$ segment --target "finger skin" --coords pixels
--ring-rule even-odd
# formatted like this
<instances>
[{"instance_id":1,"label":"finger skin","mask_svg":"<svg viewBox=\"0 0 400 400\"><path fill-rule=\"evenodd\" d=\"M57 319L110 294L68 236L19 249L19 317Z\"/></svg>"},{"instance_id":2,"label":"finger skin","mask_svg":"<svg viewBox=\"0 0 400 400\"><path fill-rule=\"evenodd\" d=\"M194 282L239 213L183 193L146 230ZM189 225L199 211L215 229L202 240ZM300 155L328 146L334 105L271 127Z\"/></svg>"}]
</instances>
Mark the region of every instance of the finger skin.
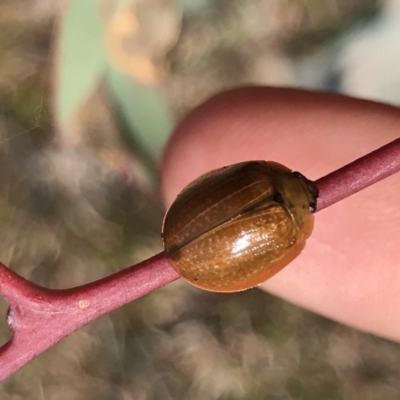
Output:
<instances>
[{"instance_id":1,"label":"finger skin","mask_svg":"<svg viewBox=\"0 0 400 400\"><path fill-rule=\"evenodd\" d=\"M280 162L314 180L395 139L400 136L400 109L390 106L337 95L286 89L253 87L233 90L214 97L189 114L178 127L166 149L162 167L163 192L166 206L170 205L179 191L194 178L209 170L241 161L261 159ZM316 214L314 231L301 255L281 272L262 285L264 289L298 305L359 329L396 340L400 339L400 177L398 173L367 189Z\"/></svg>"}]
</instances>

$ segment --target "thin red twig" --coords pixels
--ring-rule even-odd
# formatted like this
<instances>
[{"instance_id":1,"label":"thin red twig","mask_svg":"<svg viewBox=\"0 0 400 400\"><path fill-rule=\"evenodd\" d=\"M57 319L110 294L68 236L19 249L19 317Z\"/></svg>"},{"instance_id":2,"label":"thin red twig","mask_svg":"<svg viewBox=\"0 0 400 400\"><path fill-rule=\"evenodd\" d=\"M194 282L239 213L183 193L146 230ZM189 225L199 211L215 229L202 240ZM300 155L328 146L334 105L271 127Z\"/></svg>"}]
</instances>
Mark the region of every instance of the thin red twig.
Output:
<instances>
[{"instance_id":1,"label":"thin red twig","mask_svg":"<svg viewBox=\"0 0 400 400\"><path fill-rule=\"evenodd\" d=\"M380 148L325 176L319 179L316 183L319 189L320 198L318 199L317 212L360 191L365 188L395 173L400 171L400 138Z\"/></svg>"},{"instance_id":2,"label":"thin red twig","mask_svg":"<svg viewBox=\"0 0 400 400\"><path fill-rule=\"evenodd\" d=\"M64 290L50 290L30 283L0 263L0 293L9 303L8 323L12 334L11 340L0 348L0 381L4 380L28 362L71 333L102 315L175 280L179 277L166 260L163 252L150 259L101 280L76 288ZM400 170L400 138L393 142L316 181L320 191L320 196L317 206L317 212Z\"/></svg>"},{"instance_id":3,"label":"thin red twig","mask_svg":"<svg viewBox=\"0 0 400 400\"><path fill-rule=\"evenodd\" d=\"M100 280L80 287L64 290L49 290L32 284L10 270L0 263L0 293L9 303L8 323L12 334L11 340L0 348L0 381L4 380L28 362L71 333L102 315L144 295L177 279L178 275L170 266L163 252L143 262Z\"/></svg>"}]
</instances>

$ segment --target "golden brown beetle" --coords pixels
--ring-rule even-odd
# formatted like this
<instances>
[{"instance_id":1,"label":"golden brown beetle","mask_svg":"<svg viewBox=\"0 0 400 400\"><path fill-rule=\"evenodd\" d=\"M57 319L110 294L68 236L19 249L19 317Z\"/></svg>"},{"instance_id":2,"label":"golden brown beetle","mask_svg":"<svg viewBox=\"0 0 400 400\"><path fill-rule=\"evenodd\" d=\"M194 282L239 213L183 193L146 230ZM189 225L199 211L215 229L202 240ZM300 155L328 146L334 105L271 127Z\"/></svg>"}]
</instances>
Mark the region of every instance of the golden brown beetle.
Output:
<instances>
[{"instance_id":1,"label":"golden brown beetle","mask_svg":"<svg viewBox=\"0 0 400 400\"><path fill-rule=\"evenodd\" d=\"M318 190L314 183L308 180L302 175L274 162L252 161L237 164L210 172L198 178L181 192L166 214L163 225L163 237L166 253L172 265L184 279L195 286L206 290L218 292L231 292L244 290L255 286L269 278L293 260L302 250L312 230Z\"/></svg>"}]
</instances>

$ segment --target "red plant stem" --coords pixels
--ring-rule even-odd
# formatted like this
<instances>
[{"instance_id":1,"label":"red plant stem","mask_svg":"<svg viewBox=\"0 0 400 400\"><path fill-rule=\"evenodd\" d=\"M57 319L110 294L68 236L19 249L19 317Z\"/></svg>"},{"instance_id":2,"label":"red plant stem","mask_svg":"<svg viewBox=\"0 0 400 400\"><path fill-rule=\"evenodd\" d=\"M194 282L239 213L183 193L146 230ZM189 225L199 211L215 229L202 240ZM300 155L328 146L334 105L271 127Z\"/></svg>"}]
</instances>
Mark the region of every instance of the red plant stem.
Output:
<instances>
[{"instance_id":1,"label":"red plant stem","mask_svg":"<svg viewBox=\"0 0 400 400\"><path fill-rule=\"evenodd\" d=\"M100 280L77 288L62 290L49 290L33 284L13 272L0 263L0 293L9 303L8 323L12 334L11 340L0 348L0 381L4 380L28 362L47 349L82 326L109 312L158 288L179 278L178 274L170 266L163 253L161 253L143 262Z\"/></svg>"},{"instance_id":2,"label":"red plant stem","mask_svg":"<svg viewBox=\"0 0 400 400\"><path fill-rule=\"evenodd\" d=\"M380 148L323 177L319 179L316 183L319 189L319 197L317 207L317 212L325 208L356 193L369 186L395 173L400 171L400 138Z\"/></svg>"},{"instance_id":3,"label":"red plant stem","mask_svg":"<svg viewBox=\"0 0 400 400\"><path fill-rule=\"evenodd\" d=\"M150 259L93 283L67 290L49 290L33 284L16 274L0 263L0 293L9 303L8 323L12 334L11 340L0 348L0 381L5 379L38 355L79 328L110 311L119 307L177 279L179 275L170 266L162 252ZM320 179L316 183L320 191L320 196L317 206L317 212L400 170L400 138L389 144Z\"/></svg>"}]
</instances>

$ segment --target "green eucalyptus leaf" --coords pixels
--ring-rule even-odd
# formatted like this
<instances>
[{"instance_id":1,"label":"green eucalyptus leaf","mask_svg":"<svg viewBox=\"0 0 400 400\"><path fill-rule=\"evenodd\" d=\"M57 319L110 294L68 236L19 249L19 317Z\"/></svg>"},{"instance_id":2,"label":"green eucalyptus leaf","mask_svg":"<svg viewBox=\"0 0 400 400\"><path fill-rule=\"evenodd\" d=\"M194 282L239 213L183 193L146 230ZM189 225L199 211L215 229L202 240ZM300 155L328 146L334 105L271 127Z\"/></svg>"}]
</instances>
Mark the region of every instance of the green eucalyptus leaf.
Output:
<instances>
[{"instance_id":1,"label":"green eucalyptus leaf","mask_svg":"<svg viewBox=\"0 0 400 400\"><path fill-rule=\"evenodd\" d=\"M68 127L75 112L92 92L95 86L104 73L107 61L103 46L104 25L99 13L99 2L95 0L71 0L68 11L62 23L59 52L58 91L58 97L56 113L60 124L63 129Z\"/></svg>"},{"instance_id":2,"label":"green eucalyptus leaf","mask_svg":"<svg viewBox=\"0 0 400 400\"><path fill-rule=\"evenodd\" d=\"M159 159L161 152L165 145L173 126L173 117L166 100L159 88L156 87L143 85L112 67L109 67L106 79L108 89L112 98L116 112L124 129L122 130L127 140L134 147L138 146L152 158Z\"/></svg>"}]
</instances>

